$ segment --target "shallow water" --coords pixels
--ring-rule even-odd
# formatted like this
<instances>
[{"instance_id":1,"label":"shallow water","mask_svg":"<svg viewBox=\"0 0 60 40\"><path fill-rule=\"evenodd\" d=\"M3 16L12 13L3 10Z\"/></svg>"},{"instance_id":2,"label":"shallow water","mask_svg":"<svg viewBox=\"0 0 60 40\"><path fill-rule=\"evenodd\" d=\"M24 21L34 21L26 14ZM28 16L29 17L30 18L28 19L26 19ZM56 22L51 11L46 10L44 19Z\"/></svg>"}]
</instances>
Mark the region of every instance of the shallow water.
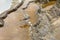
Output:
<instances>
[{"instance_id":1,"label":"shallow water","mask_svg":"<svg viewBox=\"0 0 60 40\"><path fill-rule=\"evenodd\" d=\"M11 4L12 0L0 0L0 14L11 7Z\"/></svg>"}]
</instances>

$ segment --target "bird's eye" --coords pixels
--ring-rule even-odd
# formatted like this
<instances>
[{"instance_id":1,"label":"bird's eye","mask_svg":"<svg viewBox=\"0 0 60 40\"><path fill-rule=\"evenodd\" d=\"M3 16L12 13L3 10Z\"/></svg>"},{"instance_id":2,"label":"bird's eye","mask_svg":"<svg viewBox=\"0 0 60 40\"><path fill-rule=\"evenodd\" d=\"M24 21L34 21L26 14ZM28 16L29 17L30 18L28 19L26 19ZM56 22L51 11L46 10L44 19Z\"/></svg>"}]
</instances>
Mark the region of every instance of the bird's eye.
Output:
<instances>
[{"instance_id":1,"label":"bird's eye","mask_svg":"<svg viewBox=\"0 0 60 40\"><path fill-rule=\"evenodd\" d=\"M11 4L12 0L0 0L0 14L5 11L8 10L11 6Z\"/></svg>"}]
</instances>

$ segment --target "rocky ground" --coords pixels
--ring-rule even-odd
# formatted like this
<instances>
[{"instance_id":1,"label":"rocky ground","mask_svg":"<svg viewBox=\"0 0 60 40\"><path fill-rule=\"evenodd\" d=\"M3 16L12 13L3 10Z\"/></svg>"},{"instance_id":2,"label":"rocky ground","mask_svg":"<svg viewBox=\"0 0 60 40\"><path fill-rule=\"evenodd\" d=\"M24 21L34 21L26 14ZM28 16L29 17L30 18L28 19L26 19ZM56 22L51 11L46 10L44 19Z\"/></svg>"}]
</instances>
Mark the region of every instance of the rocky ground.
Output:
<instances>
[{"instance_id":1,"label":"rocky ground","mask_svg":"<svg viewBox=\"0 0 60 40\"><path fill-rule=\"evenodd\" d=\"M30 34L30 32L29 29L30 27L27 25L26 26L21 26L22 24L20 23L22 21L22 19L24 19L24 17L23 16L24 14L21 13L24 13L21 9L22 8L26 5L24 5L15 12L14 12L8 15L7 18L4 19L5 22L3 27L0 28L0 40L32 40L29 34ZM50 40L60 40L60 36L59 36L60 35L60 31L59 30L60 30L60 17L57 18L57 17L53 18L54 15L52 16L51 15L49 17L51 16L52 17L51 21L46 20L47 19L45 13L44 15L40 14L43 15L40 18L44 19L42 21L41 24L43 23L43 24L48 24L47 22L49 22L50 23L51 22L52 26L49 26L49 25L45 25L47 27L48 26L53 28L53 30L52 29L53 32L52 35L51 34L47 34L45 37L42 38L48 40L50 39ZM37 20L38 19L38 16L36 15L36 11L38 8L37 4L33 3L30 4L27 9L25 10L29 15L30 16L30 20L32 22L32 24L35 23ZM32 36L35 40L42 40L42 39L37 38L39 36L40 37L41 35L39 34L40 31L38 33L35 33L35 31L33 30L33 34L34 36ZM46 10L49 10L54 5L49 6L43 9L44 10L46 9ZM39 29L41 27L39 26L39 28L38 27L36 28L37 30L39 29L39 30L43 29L44 30L45 28L43 29L43 27L44 25L42 27L41 29ZM30 0L26 1L25 2L31 1ZM14 5L11 6L14 6L15 4L13 1ZM47 30L50 30L50 29L47 29ZM33 26L32 28L34 28ZM10 7L13 8L13 7ZM43 32L42 33L44 34ZM18 1L17 1L18 2ZM16 4L17 4L17 3ZM38 29L37 28L38 28ZM37 35L38 35L38 36ZM40 35L40 36L39 35ZM54 39L53 39L54 38Z\"/></svg>"}]
</instances>

